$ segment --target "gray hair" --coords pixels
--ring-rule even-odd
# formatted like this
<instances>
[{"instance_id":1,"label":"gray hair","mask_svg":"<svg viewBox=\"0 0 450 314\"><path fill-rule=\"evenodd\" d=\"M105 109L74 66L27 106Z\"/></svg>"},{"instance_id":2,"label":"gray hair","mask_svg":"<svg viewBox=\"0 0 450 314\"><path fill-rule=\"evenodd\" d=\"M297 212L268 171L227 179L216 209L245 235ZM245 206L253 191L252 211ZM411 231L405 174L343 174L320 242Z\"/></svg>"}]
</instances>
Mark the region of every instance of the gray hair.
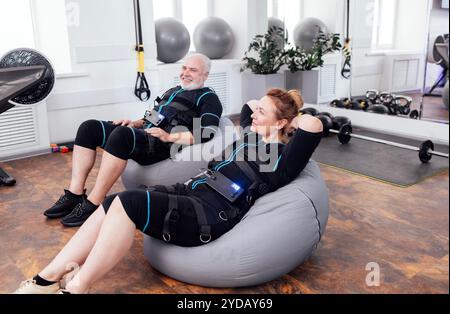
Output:
<instances>
[{"instance_id":1,"label":"gray hair","mask_svg":"<svg viewBox=\"0 0 450 314\"><path fill-rule=\"evenodd\" d=\"M206 55L199 53L192 53L187 56L185 60L190 60L188 59L196 58L200 59L203 63L204 67L206 73L210 73L212 65L211 66L211 61Z\"/></svg>"}]
</instances>

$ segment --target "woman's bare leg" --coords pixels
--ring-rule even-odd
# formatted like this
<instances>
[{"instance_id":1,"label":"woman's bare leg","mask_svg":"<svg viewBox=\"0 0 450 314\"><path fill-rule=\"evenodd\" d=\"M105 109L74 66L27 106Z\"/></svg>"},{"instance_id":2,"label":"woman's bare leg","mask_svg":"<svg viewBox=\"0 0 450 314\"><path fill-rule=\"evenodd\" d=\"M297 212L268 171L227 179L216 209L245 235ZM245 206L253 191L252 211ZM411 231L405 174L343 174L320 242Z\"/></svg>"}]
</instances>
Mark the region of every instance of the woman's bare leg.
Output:
<instances>
[{"instance_id":1,"label":"woman's bare leg","mask_svg":"<svg viewBox=\"0 0 450 314\"><path fill-rule=\"evenodd\" d=\"M134 241L136 226L130 219L126 213L119 197L116 197L109 210L104 221L94 246L81 269L70 282L66 285L66 289L72 293L85 293L97 280L101 278L113 268L124 256L130 249Z\"/></svg>"},{"instance_id":2,"label":"woman's bare leg","mask_svg":"<svg viewBox=\"0 0 450 314\"><path fill-rule=\"evenodd\" d=\"M65 274L71 271L70 266L74 264L77 265L82 265L91 251L97 238L101 227L106 215L103 206L100 206L96 211L80 228L77 232L66 245L52 261L49 265L44 268L39 274L40 277L52 282L56 282L62 279Z\"/></svg>"}]
</instances>

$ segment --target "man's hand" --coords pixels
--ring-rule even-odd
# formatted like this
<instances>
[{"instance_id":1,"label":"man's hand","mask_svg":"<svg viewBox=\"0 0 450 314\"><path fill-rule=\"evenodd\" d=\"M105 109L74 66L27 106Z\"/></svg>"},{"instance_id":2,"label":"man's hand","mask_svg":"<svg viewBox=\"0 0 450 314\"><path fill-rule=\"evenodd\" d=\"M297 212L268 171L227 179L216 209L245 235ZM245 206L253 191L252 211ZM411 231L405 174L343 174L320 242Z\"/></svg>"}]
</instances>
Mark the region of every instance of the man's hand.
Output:
<instances>
[{"instance_id":1,"label":"man's hand","mask_svg":"<svg viewBox=\"0 0 450 314\"><path fill-rule=\"evenodd\" d=\"M152 136L159 139L163 142L167 143L168 142L174 142L170 134L159 128L152 128L150 129L145 130L145 131Z\"/></svg>"},{"instance_id":2,"label":"man's hand","mask_svg":"<svg viewBox=\"0 0 450 314\"><path fill-rule=\"evenodd\" d=\"M133 127L133 121L131 120L126 119L124 120L119 120L113 121L114 126L115 125L119 125L124 126Z\"/></svg>"},{"instance_id":3,"label":"man's hand","mask_svg":"<svg viewBox=\"0 0 450 314\"><path fill-rule=\"evenodd\" d=\"M119 125L128 127L133 128L139 129L143 128L144 124L144 121L142 120L133 121L129 120L117 120L112 123L115 125Z\"/></svg>"}]
</instances>

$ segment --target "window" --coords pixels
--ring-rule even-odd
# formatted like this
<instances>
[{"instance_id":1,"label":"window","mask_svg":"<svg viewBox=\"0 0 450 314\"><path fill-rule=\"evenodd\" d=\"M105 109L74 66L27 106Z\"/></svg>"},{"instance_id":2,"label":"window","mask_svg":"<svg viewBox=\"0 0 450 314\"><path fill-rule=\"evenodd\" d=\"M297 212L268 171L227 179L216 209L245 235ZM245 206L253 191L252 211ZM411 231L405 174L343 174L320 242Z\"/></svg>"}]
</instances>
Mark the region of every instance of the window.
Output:
<instances>
[{"instance_id":1,"label":"window","mask_svg":"<svg viewBox=\"0 0 450 314\"><path fill-rule=\"evenodd\" d=\"M154 19L155 21L161 18L168 17L174 17L175 15L175 8L174 1L172 0L153 0L154 12Z\"/></svg>"},{"instance_id":2,"label":"window","mask_svg":"<svg viewBox=\"0 0 450 314\"><path fill-rule=\"evenodd\" d=\"M299 0L268 0L268 17L275 17L283 21L284 21L289 37L289 42L294 43L293 35L295 27L299 23L301 18L300 11L300 6L301 4Z\"/></svg>"},{"instance_id":3,"label":"window","mask_svg":"<svg viewBox=\"0 0 450 314\"><path fill-rule=\"evenodd\" d=\"M191 37L191 45L190 50L195 51L195 46L193 41L193 37L195 29L200 22L210 15L213 4L211 0L153 0L154 10L154 17L155 21L164 17L173 17L181 20L188 30Z\"/></svg>"},{"instance_id":4,"label":"window","mask_svg":"<svg viewBox=\"0 0 450 314\"><path fill-rule=\"evenodd\" d=\"M398 0L375 0L375 14L373 32L373 40L372 45L374 49L390 49L394 48L395 34L396 19L398 7Z\"/></svg>"},{"instance_id":5,"label":"window","mask_svg":"<svg viewBox=\"0 0 450 314\"><path fill-rule=\"evenodd\" d=\"M48 57L55 68L56 73L67 73L71 71L71 65L70 50L68 36L65 1L63 0L50 1L46 0L3 0L2 7L3 8L0 12L0 55L3 55L9 51L18 48L32 48L38 50Z\"/></svg>"},{"instance_id":6,"label":"window","mask_svg":"<svg viewBox=\"0 0 450 314\"><path fill-rule=\"evenodd\" d=\"M182 3L182 20L184 24L188 29L191 36L191 46L190 50L195 51L194 39L194 35L195 29L200 22L205 19L208 15L208 0L184 0Z\"/></svg>"},{"instance_id":7,"label":"window","mask_svg":"<svg viewBox=\"0 0 450 314\"><path fill-rule=\"evenodd\" d=\"M22 47L36 48L35 45L33 31L33 26L29 0L7 0L2 2L2 8L0 11L0 55L2 56L9 51L15 48Z\"/></svg>"}]
</instances>

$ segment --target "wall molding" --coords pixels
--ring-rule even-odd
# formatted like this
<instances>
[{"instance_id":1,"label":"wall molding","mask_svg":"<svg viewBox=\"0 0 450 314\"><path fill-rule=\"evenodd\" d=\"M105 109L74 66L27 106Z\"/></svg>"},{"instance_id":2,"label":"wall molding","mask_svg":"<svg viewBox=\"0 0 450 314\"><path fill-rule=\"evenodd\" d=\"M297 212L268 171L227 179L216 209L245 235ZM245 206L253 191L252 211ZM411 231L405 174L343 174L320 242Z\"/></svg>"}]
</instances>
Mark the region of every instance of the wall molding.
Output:
<instances>
[{"instance_id":1,"label":"wall molding","mask_svg":"<svg viewBox=\"0 0 450 314\"><path fill-rule=\"evenodd\" d=\"M80 64L81 63L87 63L104 62L113 61L132 60L134 57L134 47L131 45L114 45L112 46L97 46L75 47L75 62Z\"/></svg>"},{"instance_id":2,"label":"wall molding","mask_svg":"<svg viewBox=\"0 0 450 314\"><path fill-rule=\"evenodd\" d=\"M47 100L47 105L48 111L56 111L80 108L96 106L107 105L122 103L130 103L138 101L133 92L135 87L128 87L106 89L90 90L70 92L52 94ZM151 86L151 90L156 90L156 86Z\"/></svg>"}]
</instances>

